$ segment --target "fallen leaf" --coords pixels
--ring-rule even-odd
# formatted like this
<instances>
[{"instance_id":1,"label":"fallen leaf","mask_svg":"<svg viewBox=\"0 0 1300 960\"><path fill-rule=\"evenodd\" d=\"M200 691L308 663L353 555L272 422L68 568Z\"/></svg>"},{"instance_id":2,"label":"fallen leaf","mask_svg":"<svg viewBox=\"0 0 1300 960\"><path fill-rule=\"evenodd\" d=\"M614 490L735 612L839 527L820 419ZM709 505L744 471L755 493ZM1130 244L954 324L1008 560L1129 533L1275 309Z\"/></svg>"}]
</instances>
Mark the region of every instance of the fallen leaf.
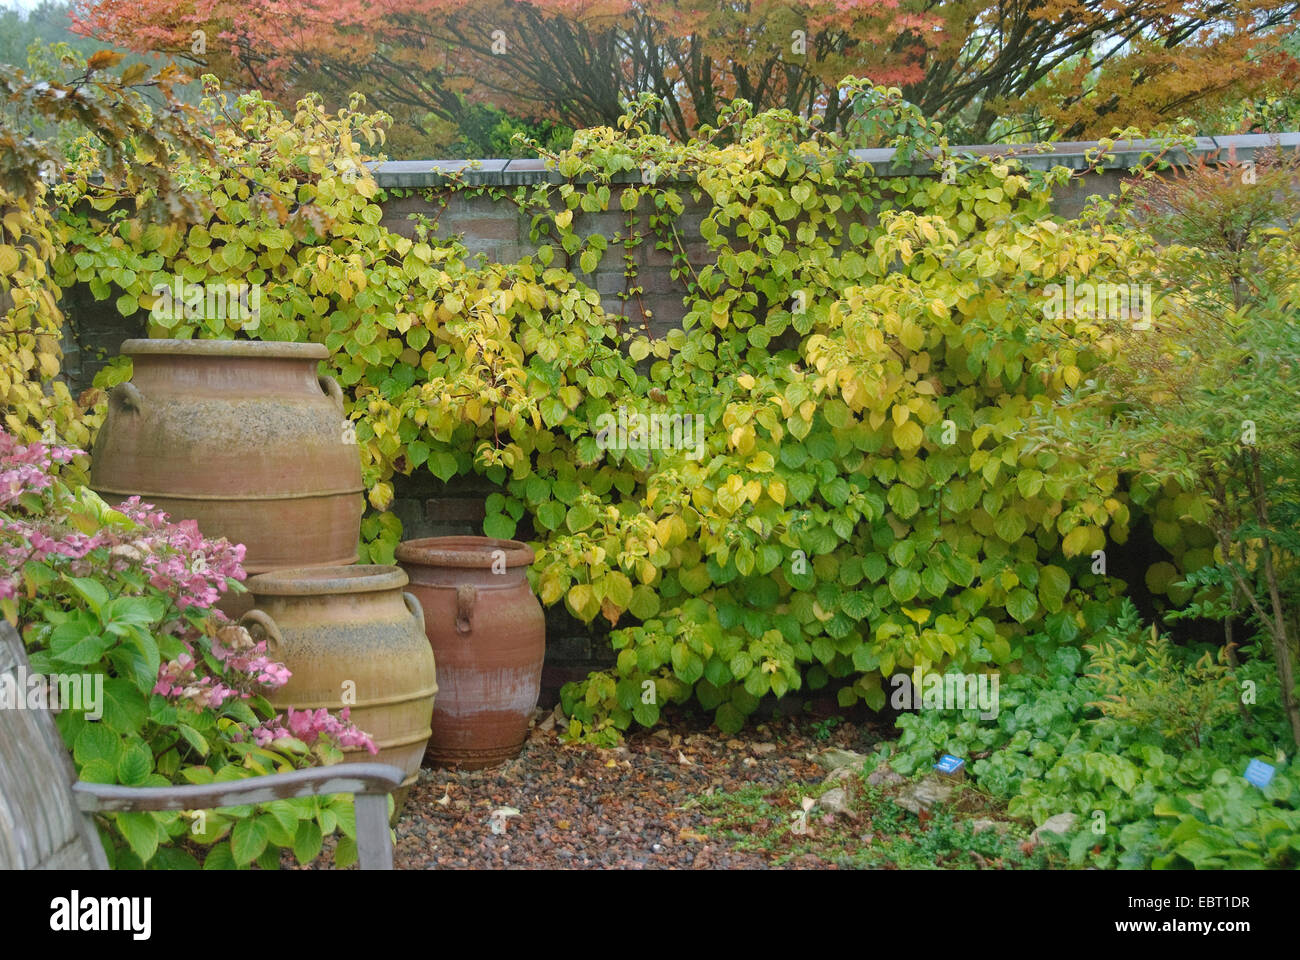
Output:
<instances>
[{"instance_id":1,"label":"fallen leaf","mask_svg":"<svg viewBox=\"0 0 1300 960\"><path fill-rule=\"evenodd\" d=\"M506 833L506 825L509 818L520 816L521 812L517 809L512 807L500 807L493 810L490 816L489 821L492 832L499 835Z\"/></svg>"}]
</instances>

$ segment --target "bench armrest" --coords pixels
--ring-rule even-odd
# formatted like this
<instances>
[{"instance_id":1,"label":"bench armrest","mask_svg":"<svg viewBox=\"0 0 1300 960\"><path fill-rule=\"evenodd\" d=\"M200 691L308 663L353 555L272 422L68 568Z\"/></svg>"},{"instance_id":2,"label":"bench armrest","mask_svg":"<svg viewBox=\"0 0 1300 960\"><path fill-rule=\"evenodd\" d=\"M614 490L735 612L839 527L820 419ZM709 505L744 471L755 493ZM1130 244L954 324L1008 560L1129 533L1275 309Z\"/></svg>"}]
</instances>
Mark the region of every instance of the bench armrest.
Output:
<instances>
[{"instance_id":1,"label":"bench armrest","mask_svg":"<svg viewBox=\"0 0 1300 960\"><path fill-rule=\"evenodd\" d=\"M279 799L340 793L385 795L397 788L404 778L403 772L395 766L376 763L350 763L245 778L240 780L190 785L170 785L163 787L137 787L101 784L78 781L72 786L80 809L87 812L115 812L197 810L269 802Z\"/></svg>"},{"instance_id":2,"label":"bench armrest","mask_svg":"<svg viewBox=\"0 0 1300 960\"><path fill-rule=\"evenodd\" d=\"M358 855L363 869L392 869L392 847L388 828L386 796L401 784L405 773L398 767L378 763L348 763L208 784L142 787L76 782L72 788L79 807L86 814L100 812L170 811L208 809L269 802L280 799L342 793L355 794Z\"/></svg>"}]
</instances>

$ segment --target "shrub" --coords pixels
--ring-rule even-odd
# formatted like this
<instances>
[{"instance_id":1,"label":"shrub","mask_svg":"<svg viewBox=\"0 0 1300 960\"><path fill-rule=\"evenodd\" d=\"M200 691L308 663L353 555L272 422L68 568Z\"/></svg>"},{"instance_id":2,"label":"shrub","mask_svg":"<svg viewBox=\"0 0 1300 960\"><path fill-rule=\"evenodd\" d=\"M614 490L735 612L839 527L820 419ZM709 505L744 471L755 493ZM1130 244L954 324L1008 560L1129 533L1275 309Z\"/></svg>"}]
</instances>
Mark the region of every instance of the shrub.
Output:
<instances>
[{"instance_id":1,"label":"shrub","mask_svg":"<svg viewBox=\"0 0 1300 960\"><path fill-rule=\"evenodd\" d=\"M1300 695L1294 665L1300 642L1300 542L1295 521L1300 517L1300 448L1295 441L1295 407L1300 374L1300 328L1294 317L1300 298L1300 193L1297 187L1300 159L1261 155L1252 167L1198 165L1173 176L1138 184L1120 207L1127 233L1152 253L1134 266L1165 295L1159 321L1146 326L1110 316L1100 321L1101 334L1121 346L1101 360L1092 379L1046 417L1062 419L1054 436L1131 475L1136 500L1148 502L1165 492L1155 511L1155 535L1176 555L1187 580L1169 563L1158 579L1185 592L1200 586L1198 603L1214 605L1232 643L1233 619L1244 615L1268 638L1295 746L1300 746ZM1057 343L1087 346L1094 341L1065 336ZM1184 530L1206 534L1193 545Z\"/></svg>"},{"instance_id":2,"label":"shrub","mask_svg":"<svg viewBox=\"0 0 1300 960\"><path fill-rule=\"evenodd\" d=\"M847 143L782 110L751 117L741 101L698 138L678 145L647 132L644 101L614 128L580 131L571 149L550 158L565 182L515 190L509 198L532 216L537 252L509 265L474 262L456 237L441 240L419 223L414 240L385 231L361 143L382 140L385 118L346 111L331 117L310 97L291 118L251 94L234 101L233 124L218 127L217 163L175 158L177 177L211 198L207 223L187 232L81 208L61 214L61 238L80 251L55 262L60 282L83 280L127 315L153 307L153 289L178 274L193 282L264 284L257 326L232 318L150 317L153 335L317 340L331 348L330 370L347 389L373 512L362 523L366 559L388 562L402 526L390 511L394 475L426 471L442 480L477 472L499 487L487 500L485 534L533 536L539 557L530 574L543 603L613 625L619 667L564 691L572 736L615 738L632 723L655 724L663 703L697 700L726 732L738 729L763 696L840 683L839 703L884 704L883 679L899 668L985 670L1022 661L1030 669L1102 622L1119 585L1091 569L1091 552L1124 540L1133 517L1117 468L1097 469L1068 446L1045 444L1027 428L1033 414L1081 383L1109 349L1089 319L1050 318L1043 292L1080 270L1122 280L1140 251L1119 234L1051 219L1048 201L1069 171L1033 172L1009 157L954 158L938 130L892 91L860 89L861 121L894 138L903 158L952 170L954 176L877 178L850 156ZM572 269L590 273L618 246L626 265L649 242L670 251L686 288L684 328L657 340L612 321ZM697 271L686 261L678 220L690 191L707 206L699 231L714 261ZM692 430L655 451L618 421L659 413ZM612 240L584 227L583 215L611 208L627 213L627 230ZM653 183L619 186L620 174L653 166ZM1047 329L1062 325L1080 340L1058 350Z\"/></svg>"},{"instance_id":3,"label":"shrub","mask_svg":"<svg viewBox=\"0 0 1300 960\"><path fill-rule=\"evenodd\" d=\"M268 657L265 646L211 607L223 592L243 578L243 546L203 538L193 521L174 524L135 497L113 510L88 489L73 490L52 471L81 451L34 442L24 445L0 429L0 612L22 630L34 672L45 678L69 674L94 677L77 704L65 704L55 719L82 780L133 786L220 782L341 759L340 747L377 748L345 718L308 710L277 716L263 696L288 682L288 669ZM291 799L219 811L121 813L100 817L101 832L112 863L119 867L195 867L205 846L204 867L278 866L282 849L291 849L302 863L318 856L323 836L342 830L335 861L343 866L356 857L351 797ZM51 705L45 686L23 692L32 706ZM102 684L102 704L91 703L86 691Z\"/></svg>"}]
</instances>

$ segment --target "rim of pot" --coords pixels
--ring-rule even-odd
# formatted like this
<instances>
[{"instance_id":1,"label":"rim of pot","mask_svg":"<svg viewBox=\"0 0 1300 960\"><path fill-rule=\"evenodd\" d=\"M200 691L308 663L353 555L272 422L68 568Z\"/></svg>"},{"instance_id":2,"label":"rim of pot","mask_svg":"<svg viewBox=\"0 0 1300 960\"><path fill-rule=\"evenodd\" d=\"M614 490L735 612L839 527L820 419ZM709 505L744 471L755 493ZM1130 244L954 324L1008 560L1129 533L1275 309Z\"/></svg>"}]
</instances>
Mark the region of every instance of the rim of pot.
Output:
<instances>
[{"instance_id":1,"label":"rim of pot","mask_svg":"<svg viewBox=\"0 0 1300 960\"><path fill-rule=\"evenodd\" d=\"M479 536L447 536L411 540L399 543L395 551L395 557L400 562L433 566L469 569L491 568L495 561L494 552L504 551L506 568L530 566L536 556L531 547L520 541Z\"/></svg>"},{"instance_id":2,"label":"rim of pot","mask_svg":"<svg viewBox=\"0 0 1300 960\"><path fill-rule=\"evenodd\" d=\"M247 578L244 585L253 594L264 596L314 596L332 594L351 594L402 589L410 583L405 571L394 565L350 565L338 566L308 567L274 570Z\"/></svg>"},{"instance_id":3,"label":"rim of pot","mask_svg":"<svg viewBox=\"0 0 1300 960\"><path fill-rule=\"evenodd\" d=\"M172 339L130 339L123 343L120 352L125 355L136 356L159 355L176 356L221 357L328 360L329 352L325 344L278 341L196 340Z\"/></svg>"}]
</instances>

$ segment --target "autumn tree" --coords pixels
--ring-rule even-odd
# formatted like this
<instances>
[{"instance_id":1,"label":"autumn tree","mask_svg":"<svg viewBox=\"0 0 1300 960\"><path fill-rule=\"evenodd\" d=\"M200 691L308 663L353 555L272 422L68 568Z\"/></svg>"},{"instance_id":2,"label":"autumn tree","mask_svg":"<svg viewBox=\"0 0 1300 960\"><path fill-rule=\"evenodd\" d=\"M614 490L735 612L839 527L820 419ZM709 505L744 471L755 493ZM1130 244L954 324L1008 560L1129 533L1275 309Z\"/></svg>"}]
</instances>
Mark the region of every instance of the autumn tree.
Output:
<instances>
[{"instance_id":1,"label":"autumn tree","mask_svg":"<svg viewBox=\"0 0 1300 960\"><path fill-rule=\"evenodd\" d=\"M73 399L59 377L64 319L59 303L62 291L53 276L52 262L62 250L52 208L57 194L77 183L98 210L131 209L145 219L161 223L193 219L198 209L197 197L174 175L174 157L208 157L212 151L198 114L175 96L189 79L171 63L156 71L137 63L118 71L123 54L102 50L85 59L65 45L55 45L60 60L35 76L17 67L0 63L0 427L25 443L43 437L48 444L56 438L88 447L92 422L102 418L102 412Z\"/></svg>"},{"instance_id":2,"label":"autumn tree","mask_svg":"<svg viewBox=\"0 0 1300 960\"><path fill-rule=\"evenodd\" d=\"M367 0L309 0L291 5L239 0L98 0L80 10L78 29L132 48L173 53L242 83L295 96L307 88L329 91L365 90L379 106L409 121L429 117L454 122L470 103L489 101L523 116L546 116L574 126L613 125L625 103L648 91L663 99L662 127L678 139L717 119L720 104L741 96L760 109L778 107L823 118L824 127L842 127L848 112L836 84L847 74L898 87L928 115L946 122L956 138L970 142L998 136L1094 135L1122 125L1157 123L1230 98L1274 91L1296 81L1296 57L1282 43L1300 0L776 0L764 3L718 3L713 0L393 0L380 6Z\"/></svg>"}]
</instances>

